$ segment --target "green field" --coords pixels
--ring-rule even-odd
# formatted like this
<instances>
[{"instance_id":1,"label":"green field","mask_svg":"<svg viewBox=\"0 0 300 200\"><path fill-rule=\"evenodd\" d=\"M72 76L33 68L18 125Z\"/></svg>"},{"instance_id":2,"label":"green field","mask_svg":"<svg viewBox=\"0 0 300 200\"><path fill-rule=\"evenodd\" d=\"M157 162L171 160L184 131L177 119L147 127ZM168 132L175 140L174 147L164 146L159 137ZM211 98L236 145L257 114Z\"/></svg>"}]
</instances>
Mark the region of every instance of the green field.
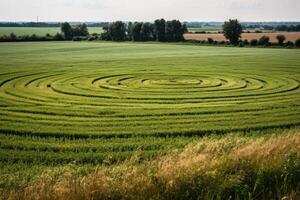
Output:
<instances>
[{"instance_id":1,"label":"green field","mask_svg":"<svg viewBox=\"0 0 300 200\"><path fill-rule=\"evenodd\" d=\"M0 36L6 35L10 35L12 33L16 34L18 36L26 35L30 35L35 34L39 36L43 36L47 34L48 32L50 35L54 35L59 32L60 32L60 28L56 27L47 28L21 27L0 27ZM188 31L191 32L200 32L202 31L215 33L216 32L222 31L222 27L206 27L202 28L189 28ZM102 33L102 31L103 31L101 27L88 27L89 32L90 34L95 33ZM255 32L255 29L248 29L244 31L248 31ZM263 31L266 32L270 32L268 31Z\"/></svg>"},{"instance_id":2,"label":"green field","mask_svg":"<svg viewBox=\"0 0 300 200\"><path fill-rule=\"evenodd\" d=\"M50 35L54 35L61 32L59 27L44 28L22 27L0 27L0 36L5 35L9 35L12 33L16 34L18 36L26 35L30 35L35 34L39 36L43 36L47 34L48 32ZM90 34L95 33L100 33L102 32L102 28L100 27L88 27L89 32Z\"/></svg>"},{"instance_id":3,"label":"green field","mask_svg":"<svg viewBox=\"0 0 300 200\"><path fill-rule=\"evenodd\" d=\"M188 31L191 32L203 32L201 31L210 32L217 32L222 31L222 27L221 26L219 27L210 27L196 28L188 28Z\"/></svg>"},{"instance_id":4,"label":"green field","mask_svg":"<svg viewBox=\"0 0 300 200\"><path fill-rule=\"evenodd\" d=\"M25 177L31 177L45 168L49 168L74 162L86 169L101 163L111 163L128 158L138 151L142 157L148 158L167 151L172 148L181 148L201 136L214 133L261 131L271 128L286 128L300 125L300 51L296 49L232 48L220 47L208 47L179 44L91 42L31 42L26 43L0 43L0 167L0 187L9 187L21 181Z\"/></svg>"},{"instance_id":5,"label":"green field","mask_svg":"<svg viewBox=\"0 0 300 200\"><path fill-rule=\"evenodd\" d=\"M26 35L30 35L35 34L39 36L43 36L47 34L48 32L50 35L54 35L59 32L60 33L61 32L59 27L42 28L26 27L0 27L0 36L6 35L10 35L12 33L16 34L18 36ZM221 26L220 28L216 28L212 27L213 28L207 27L209 28L189 28L189 31L192 32L201 31L216 32L221 31ZM95 33L100 33L103 31L101 27L88 27L89 32L90 34Z\"/></svg>"},{"instance_id":6,"label":"green field","mask_svg":"<svg viewBox=\"0 0 300 200\"><path fill-rule=\"evenodd\" d=\"M47 34L48 32L50 35L54 35L59 32L60 32L60 28L58 27L43 28L25 27L0 27L0 36L6 35L10 35L12 33L16 34L18 36L26 35L30 35L35 34L39 36L43 36ZM212 32L216 32L221 31L222 27L207 27L205 28L189 28L189 31L192 32L203 31ZM90 34L95 33L100 33L103 31L101 27L88 27L89 32Z\"/></svg>"}]
</instances>

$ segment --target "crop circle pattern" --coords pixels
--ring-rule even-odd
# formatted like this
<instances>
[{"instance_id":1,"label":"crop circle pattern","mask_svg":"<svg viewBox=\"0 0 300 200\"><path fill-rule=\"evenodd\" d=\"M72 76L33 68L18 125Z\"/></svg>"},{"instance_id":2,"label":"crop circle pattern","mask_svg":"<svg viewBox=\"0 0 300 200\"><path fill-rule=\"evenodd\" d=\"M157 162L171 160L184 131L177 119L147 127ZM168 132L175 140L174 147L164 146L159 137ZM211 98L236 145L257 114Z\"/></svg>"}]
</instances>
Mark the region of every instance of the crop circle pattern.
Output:
<instances>
[{"instance_id":1,"label":"crop circle pattern","mask_svg":"<svg viewBox=\"0 0 300 200\"><path fill-rule=\"evenodd\" d=\"M209 71L202 71L175 73L166 72L144 71L137 73L106 73L99 70L91 72L83 71L74 72L66 71L47 72L43 71L34 73L26 72L18 72L4 73L0 75L1 115L1 121L6 124L1 132L16 133L24 132L29 134L73 136L84 137L128 137L136 134L143 135L158 135L162 136L183 135L198 135L210 132L222 132L234 130L247 130L255 128L275 127L296 125L300 123L299 117L300 112L298 108L299 92L299 81L292 77L276 75L268 76L257 74L247 74L231 72L223 73L216 73ZM290 103L294 104L294 109L290 108Z\"/></svg>"}]
</instances>

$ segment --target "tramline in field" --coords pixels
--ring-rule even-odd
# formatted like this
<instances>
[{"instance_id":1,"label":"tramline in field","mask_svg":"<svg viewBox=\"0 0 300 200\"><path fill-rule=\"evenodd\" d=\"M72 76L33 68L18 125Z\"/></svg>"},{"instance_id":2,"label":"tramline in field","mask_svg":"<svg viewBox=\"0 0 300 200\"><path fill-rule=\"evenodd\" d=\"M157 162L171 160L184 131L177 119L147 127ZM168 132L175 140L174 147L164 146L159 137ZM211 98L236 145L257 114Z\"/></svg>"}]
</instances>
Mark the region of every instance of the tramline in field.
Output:
<instances>
[{"instance_id":1,"label":"tramline in field","mask_svg":"<svg viewBox=\"0 0 300 200\"><path fill-rule=\"evenodd\" d=\"M166 136L179 135L183 136L198 135L211 132L225 132L233 130L241 130L298 125L299 121L298 98L299 100L299 81L295 75L297 68L287 67L282 71L275 67L270 74L270 69L265 69L258 66L253 70L239 69L235 66L222 67L218 66L219 70L203 66L200 58L198 63L188 64L184 68L172 70L168 67L157 70L147 66L141 66L130 71L125 67L102 67L100 63L98 68L91 70L79 64L75 69L25 70L5 72L1 74L1 131L5 133L23 134L30 135L66 137L72 136L81 137L131 137L135 135L142 136Z\"/></svg>"}]
</instances>

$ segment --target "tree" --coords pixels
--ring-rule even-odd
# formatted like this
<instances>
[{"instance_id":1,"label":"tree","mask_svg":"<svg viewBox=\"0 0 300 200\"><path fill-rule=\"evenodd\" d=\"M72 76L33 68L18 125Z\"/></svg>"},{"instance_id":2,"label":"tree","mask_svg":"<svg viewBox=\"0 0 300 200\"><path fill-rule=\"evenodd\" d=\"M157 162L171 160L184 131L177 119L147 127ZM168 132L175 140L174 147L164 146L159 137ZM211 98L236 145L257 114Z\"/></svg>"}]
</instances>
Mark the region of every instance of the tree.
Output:
<instances>
[{"instance_id":1,"label":"tree","mask_svg":"<svg viewBox=\"0 0 300 200\"><path fill-rule=\"evenodd\" d=\"M154 25L154 29L156 37L157 40L161 42L165 41L166 37L165 39L166 22L164 19L157 19L159 20L155 20Z\"/></svg>"},{"instance_id":2,"label":"tree","mask_svg":"<svg viewBox=\"0 0 300 200\"><path fill-rule=\"evenodd\" d=\"M180 21L176 20L166 22L163 18L154 22L155 23L143 22L129 22L127 26L122 22L118 21L114 22L103 28L104 32L100 35L102 40L110 40L121 41L126 39L136 41L152 41L157 40L162 42L165 41L175 42L184 40L183 33L187 32L187 28L185 24L182 25Z\"/></svg>"},{"instance_id":3,"label":"tree","mask_svg":"<svg viewBox=\"0 0 300 200\"><path fill-rule=\"evenodd\" d=\"M165 32L165 40L171 42L169 41L173 41L174 36L173 35L173 28L172 23L171 21L167 21L166 23Z\"/></svg>"},{"instance_id":4,"label":"tree","mask_svg":"<svg viewBox=\"0 0 300 200\"><path fill-rule=\"evenodd\" d=\"M102 32L100 36L101 40L111 40L108 30L109 30L108 24L107 26L102 27L103 31L103 34Z\"/></svg>"},{"instance_id":5,"label":"tree","mask_svg":"<svg viewBox=\"0 0 300 200\"><path fill-rule=\"evenodd\" d=\"M81 31L79 26L77 26L73 28L73 37L81 36Z\"/></svg>"},{"instance_id":6,"label":"tree","mask_svg":"<svg viewBox=\"0 0 300 200\"><path fill-rule=\"evenodd\" d=\"M228 21L224 22L223 28L224 36L229 40L231 44L236 45L237 45L241 36L242 31L242 27L238 20L237 19L233 20L231 19Z\"/></svg>"},{"instance_id":7,"label":"tree","mask_svg":"<svg viewBox=\"0 0 300 200\"><path fill-rule=\"evenodd\" d=\"M124 41L126 37L126 27L125 23L124 23L121 21L118 21L114 22L109 25L108 32L110 38L115 41Z\"/></svg>"},{"instance_id":8,"label":"tree","mask_svg":"<svg viewBox=\"0 0 300 200\"><path fill-rule=\"evenodd\" d=\"M282 46L284 42L286 39L287 38L283 35L277 35L276 37L279 45Z\"/></svg>"},{"instance_id":9,"label":"tree","mask_svg":"<svg viewBox=\"0 0 300 200\"><path fill-rule=\"evenodd\" d=\"M258 44L264 46L270 45L269 44L269 40L271 39L267 36L263 36L259 39Z\"/></svg>"},{"instance_id":10,"label":"tree","mask_svg":"<svg viewBox=\"0 0 300 200\"><path fill-rule=\"evenodd\" d=\"M146 22L148 23L143 23L141 29L141 40L144 41L150 41L154 39L154 26L150 23Z\"/></svg>"},{"instance_id":11,"label":"tree","mask_svg":"<svg viewBox=\"0 0 300 200\"><path fill-rule=\"evenodd\" d=\"M128 40L133 40L133 34L132 36L133 28L133 23L131 22L130 21L127 25L127 36Z\"/></svg>"},{"instance_id":12,"label":"tree","mask_svg":"<svg viewBox=\"0 0 300 200\"><path fill-rule=\"evenodd\" d=\"M71 40L73 37L73 30L70 24L66 22L64 23L62 23L61 28L61 32L64 34L64 38L67 40Z\"/></svg>"},{"instance_id":13,"label":"tree","mask_svg":"<svg viewBox=\"0 0 300 200\"><path fill-rule=\"evenodd\" d=\"M141 31L143 24L142 22L135 22L133 25L132 30L132 34L131 32L132 36L132 40L135 41L141 41Z\"/></svg>"},{"instance_id":14,"label":"tree","mask_svg":"<svg viewBox=\"0 0 300 200\"><path fill-rule=\"evenodd\" d=\"M256 39L252 39L250 42L251 47L252 46L256 46L258 44L258 40Z\"/></svg>"},{"instance_id":15,"label":"tree","mask_svg":"<svg viewBox=\"0 0 300 200\"><path fill-rule=\"evenodd\" d=\"M88 36L89 34L88 29L86 24L85 23L80 25L79 24L81 36Z\"/></svg>"},{"instance_id":16,"label":"tree","mask_svg":"<svg viewBox=\"0 0 300 200\"><path fill-rule=\"evenodd\" d=\"M89 34L88 29L86 24L82 24L81 28L81 32L83 36L88 36Z\"/></svg>"},{"instance_id":17,"label":"tree","mask_svg":"<svg viewBox=\"0 0 300 200\"><path fill-rule=\"evenodd\" d=\"M171 20L173 21L167 21L166 24L166 32L165 30L166 41L172 42L176 42L184 40L183 34L186 32L186 26L183 26L180 21L176 20Z\"/></svg>"},{"instance_id":18,"label":"tree","mask_svg":"<svg viewBox=\"0 0 300 200\"><path fill-rule=\"evenodd\" d=\"M188 29L186 24L183 24L182 26L182 30L183 34L186 33L188 33Z\"/></svg>"},{"instance_id":19,"label":"tree","mask_svg":"<svg viewBox=\"0 0 300 200\"><path fill-rule=\"evenodd\" d=\"M86 24L80 24L76 26L73 30L73 36L88 36L89 34L88 29Z\"/></svg>"}]
</instances>

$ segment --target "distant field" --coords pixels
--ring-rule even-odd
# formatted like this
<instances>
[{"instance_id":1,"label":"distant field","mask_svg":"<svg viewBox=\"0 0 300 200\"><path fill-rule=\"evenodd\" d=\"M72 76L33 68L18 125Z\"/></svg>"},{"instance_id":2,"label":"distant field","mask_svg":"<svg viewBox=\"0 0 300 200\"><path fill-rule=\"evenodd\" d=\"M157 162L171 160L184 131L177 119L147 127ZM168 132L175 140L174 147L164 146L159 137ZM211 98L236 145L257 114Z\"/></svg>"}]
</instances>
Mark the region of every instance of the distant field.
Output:
<instances>
[{"instance_id":1,"label":"distant field","mask_svg":"<svg viewBox=\"0 0 300 200\"><path fill-rule=\"evenodd\" d=\"M0 27L0 35L8 35L12 33L16 34L17 36L26 35L30 35L35 34L40 36L44 36L45 35L48 33L52 35L54 35L59 32L60 34L60 28L28 28L24 27L18 28L12 28ZM88 29L90 33L101 33L102 29L101 27L97 28L98 27L89 27Z\"/></svg>"},{"instance_id":2,"label":"distant field","mask_svg":"<svg viewBox=\"0 0 300 200\"><path fill-rule=\"evenodd\" d=\"M191 32L195 33L196 32L201 32L203 31L211 33L217 33L221 31L222 31L222 26L211 26L211 27L195 28L188 28L188 31ZM271 30L267 30L253 29L246 29L243 31L247 31L254 32L258 30L262 31L263 32L271 32Z\"/></svg>"},{"instance_id":3,"label":"distant field","mask_svg":"<svg viewBox=\"0 0 300 200\"><path fill-rule=\"evenodd\" d=\"M24 35L30 35L35 34L41 36L42 36L48 33L52 35L54 35L59 32L60 32L60 28L56 27L52 28L30 28L24 27L16 28L4 27L0 27L0 36L3 35L8 35L12 33L13 33L19 36ZM191 32L199 32L203 31L213 33L211 34L215 33L217 35L214 37L218 37L217 33L220 31L222 31L222 28L220 27L205 27L203 28L189 28L188 31ZM89 33L100 33L103 31L101 27L88 27ZM250 30L249 28L249 31L256 31L254 30ZM188 37L192 37L192 36L188 36ZM195 36L193 36L193 37L197 37ZM200 36L201 38L203 37L201 36ZM206 38L205 34L204 35Z\"/></svg>"},{"instance_id":4,"label":"distant field","mask_svg":"<svg viewBox=\"0 0 300 200\"><path fill-rule=\"evenodd\" d=\"M199 32L203 31L208 32L215 32L222 31L222 27L205 27L201 28L188 28L188 31L191 32Z\"/></svg>"},{"instance_id":5,"label":"distant field","mask_svg":"<svg viewBox=\"0 0 300 200\"><path fill-rule=\"evenodd\" d=\"M258 39L265 35L266 36L270 37L270 41L273 42L277 42L276 36L280 34L285 35L286 39L286 41L294 41L300 38L300 32L277 32L273 33L243 33L242 35L242 39L246 39L250 41L252 39ZM223 34L213 33L209 34L185 34L185 39L192 40L206 40L209 38L211 38L215 40L216 41L222 41L226 40Z\"/></svg>"},{"instance_id":6,"label":"distant field","mask_svg":"<svg viewBox=\"0 0 300 200\"><path fill-rule=\"evenodd\" d=\"M24 43L0 43L0 187L14 188L25 182L45 169L64 166L76 166L76 170L88 171L98 164L109 165L128 158L138 152L141 159L150 158L164 153L170 149L181 148L203 135L255 131L259 134L267 129L274 128L287 128L300 125L300 51L296 49L276 49L209 47L179 44L116 42L28 42Z\"/></svg>"},{"instance_id":7,"label":"distant field","mask_svg":"<svg viewBox=\"0 0 300 200\"><path fill-rule=\"evenodd\" d=\"M19 36L22 35L30 35L35 34L41 36L42 36L48 33L52 35L57 34L55 33L60 32L60 28L56 27L48 28L33 28L22 27L18 28L4 27L0 27L0 36L3 35L8 35L12 33L13 33ZM221 31L221 27L209 27L205 28L189 28L189 31L192 32L203 31L216 32ZM88 29L90 33L100 33L102 32L102 28L100 27L89 27Z\"/></svg>"}]
</instances>

